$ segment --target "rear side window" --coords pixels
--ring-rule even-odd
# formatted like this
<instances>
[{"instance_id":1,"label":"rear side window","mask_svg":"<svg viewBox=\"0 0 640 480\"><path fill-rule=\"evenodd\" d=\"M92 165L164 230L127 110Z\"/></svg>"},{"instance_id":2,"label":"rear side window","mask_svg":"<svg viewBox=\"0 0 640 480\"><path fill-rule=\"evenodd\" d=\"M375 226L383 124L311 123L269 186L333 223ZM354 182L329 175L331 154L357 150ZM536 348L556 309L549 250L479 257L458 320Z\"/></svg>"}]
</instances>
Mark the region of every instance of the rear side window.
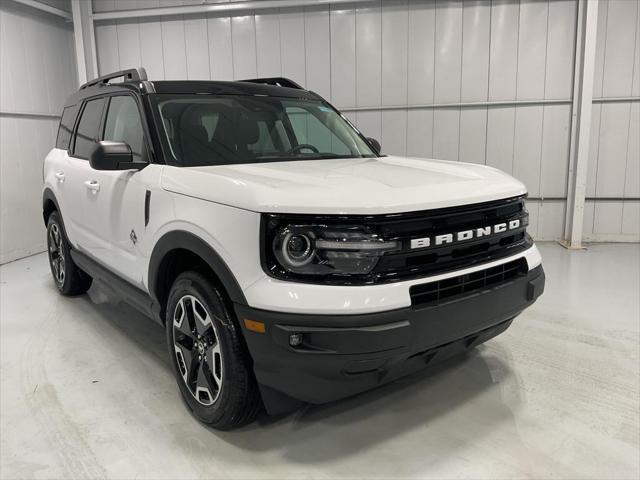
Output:
<instances>
[{"instance_id":1,"label":"rear side window","mask_svg":"<svg viewBox=\"0 0 640 480\"><path fill-rule=\"evenodd\" d=\"M56 143L56 148L67 150L69 147L74 124L78 113L79 108L78 104L64 108L59 127Z\"/></svg>"},{"instance_id":2,"label":"rear side window","mask_svg":"<svg viewBox=\"0 0 640 480\"><path fill-rule=\"evenodd\" d=\"M95 145L99 140L99 131L105 99L101 98L87 102L82 112L78 125L75 139L74 150L74 156L79 158L88 159L91 152Z\"/></svg>"}]
</instances>

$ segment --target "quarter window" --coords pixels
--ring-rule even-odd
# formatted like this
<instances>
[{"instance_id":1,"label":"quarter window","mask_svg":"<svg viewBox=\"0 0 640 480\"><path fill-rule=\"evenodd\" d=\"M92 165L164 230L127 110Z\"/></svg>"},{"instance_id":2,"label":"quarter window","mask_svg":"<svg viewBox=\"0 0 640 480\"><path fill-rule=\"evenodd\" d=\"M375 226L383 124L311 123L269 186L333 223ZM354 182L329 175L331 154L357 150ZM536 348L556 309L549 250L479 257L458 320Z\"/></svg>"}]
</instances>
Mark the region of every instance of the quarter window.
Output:
<instances>
[{"instance_id":1,"label":"quarter window","mask_svg":"<svg viewBox=\"0 0 640 480\"><path fill-rule=\"evenodd\" d=\"M101 98L87 102L82 112L75 137L74 156L79 158L88 159L91 152L98 140L99 136L99 130L105 99Z\"/></svg>"},{"instance_id":2,"label":"quarter window","mask_svg":"<svg viewBox=\"0 0 640 480\"><path fill-rule=\"evenodd\" d=\"M78 105L74 105L65 108L63 112L59 127L56 143L56 148L66 150L69 148L71 136L76 118L78 113L79 107Z\"/></svg>"}]
</instances>

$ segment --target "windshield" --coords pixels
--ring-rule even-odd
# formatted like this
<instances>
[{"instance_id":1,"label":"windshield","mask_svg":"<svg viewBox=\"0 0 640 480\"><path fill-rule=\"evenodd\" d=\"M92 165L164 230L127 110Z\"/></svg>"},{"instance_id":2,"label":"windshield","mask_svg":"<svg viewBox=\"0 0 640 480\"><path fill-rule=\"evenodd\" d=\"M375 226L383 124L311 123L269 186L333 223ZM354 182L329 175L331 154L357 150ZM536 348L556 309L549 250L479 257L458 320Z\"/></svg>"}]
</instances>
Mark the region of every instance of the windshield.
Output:
<instances>
[{"instance_id":1,"label":"windshield","mask_svg":"<svg viewBox=\"0 0 640 480\"><path fill-rule=\"evenodd\" d=\"M169 150L178 165L187 166L201 166L315 159L352 158L373 157L377 156L354 128L332 108L323 101L274 97L227 95L156 95L154 101L161 120Z\"/></svg>"}]
</instances>

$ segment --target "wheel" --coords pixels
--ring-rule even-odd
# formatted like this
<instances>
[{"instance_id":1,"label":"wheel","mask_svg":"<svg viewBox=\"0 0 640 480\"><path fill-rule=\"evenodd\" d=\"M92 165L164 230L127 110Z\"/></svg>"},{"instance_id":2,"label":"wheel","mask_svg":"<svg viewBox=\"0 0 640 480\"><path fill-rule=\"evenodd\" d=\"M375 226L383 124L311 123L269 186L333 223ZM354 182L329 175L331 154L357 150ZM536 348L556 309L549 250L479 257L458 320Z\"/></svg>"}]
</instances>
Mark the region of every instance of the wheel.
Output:
<instances>
[{"instance_id":1,"label":"wheel","mask_svg":"<svg viewBox=\"0 0 640 480\"><path fill-rule=\"evenodd\" d=\"M189 408L197 419L215 428L223 430L235 428L249 423L255 419L261 406L261 400L251 366L251 360L232 312L228 309L220 292L212 282L199 272L189 271L178 276L171 289L167 305L166 328L169 351L180 390Z\"/></svg>"},{"instance_id":2,"label":"wheel","mask_svg":"<svg viewBox=\"0 0 640 480\"><path fill-rule=\"evenodd\" d=\"M87 274L77 267L70 255L70 246L65 234L60 217L59 212L55 211L50 214L47 224L47 235L48 257L52 275L55 283L59 291L64 295L70 296L85 293L90 287L93 279Z\"/></svg>"}]
</instances>

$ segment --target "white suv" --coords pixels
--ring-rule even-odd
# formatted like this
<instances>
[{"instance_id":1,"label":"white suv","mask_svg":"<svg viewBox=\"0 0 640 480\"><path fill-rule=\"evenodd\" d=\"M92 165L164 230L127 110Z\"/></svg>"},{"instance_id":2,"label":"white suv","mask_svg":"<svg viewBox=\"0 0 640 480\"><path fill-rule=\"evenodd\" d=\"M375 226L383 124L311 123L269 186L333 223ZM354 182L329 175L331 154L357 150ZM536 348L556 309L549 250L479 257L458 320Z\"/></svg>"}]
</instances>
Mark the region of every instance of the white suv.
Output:
<instances>
[{"instance_id":1,"label":"white suv","mask_svg":"<svg viewBox=\"0 0 640 480\"><path fill-rule=\"evenodd\" d=\"M166 327L168 347L181 392L196 418L217 428L233 428L253 420L263 404L269 414L288 411L303 402L322 403L359 393L478 345L505 330L514 318L543 292L544 280L540 254L527 233L524 184L495 169L479 165L381 155L378 141L364 137L344 116L319 96L282 77L234 82L198 81L148 81L143 68L118 72L87 83L65 103L56 144L44 162L43 214L47 227L49 259L55 283L63 295L84 294L94 279L109 283L125 300Z\"/></svg>"}]
</instances>

